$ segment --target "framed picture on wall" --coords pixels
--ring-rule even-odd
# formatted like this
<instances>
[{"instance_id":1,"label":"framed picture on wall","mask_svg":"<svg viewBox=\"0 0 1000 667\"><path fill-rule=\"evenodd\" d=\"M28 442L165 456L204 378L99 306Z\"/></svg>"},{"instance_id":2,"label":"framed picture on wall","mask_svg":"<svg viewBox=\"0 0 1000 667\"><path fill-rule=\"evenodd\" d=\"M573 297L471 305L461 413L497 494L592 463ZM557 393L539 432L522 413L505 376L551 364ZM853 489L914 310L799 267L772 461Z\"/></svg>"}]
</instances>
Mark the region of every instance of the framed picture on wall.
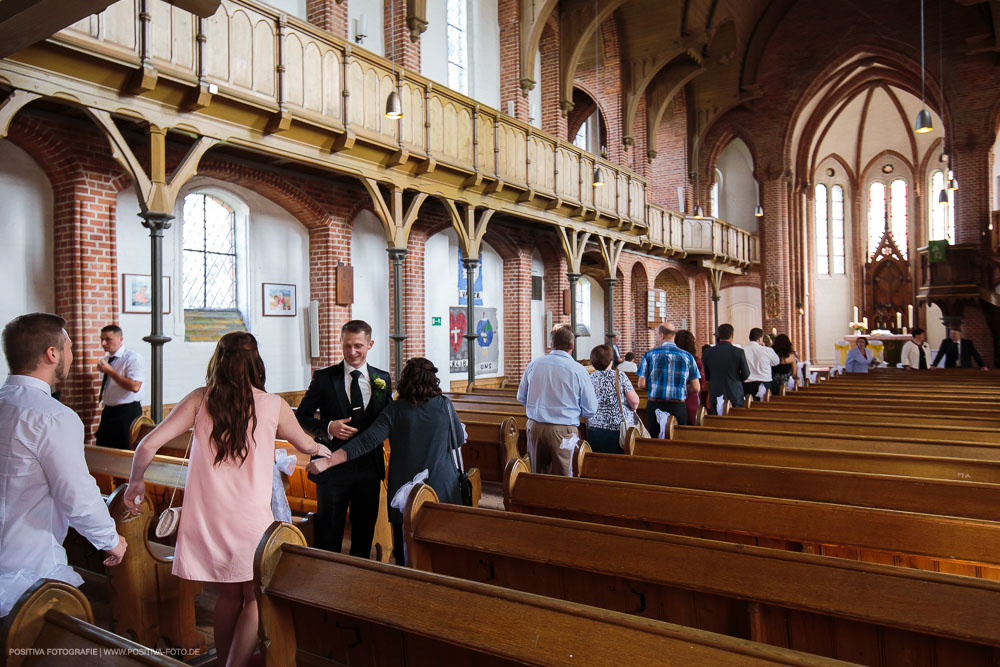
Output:
<instances>
[{"instance_id":1,"label":"framed picture on wall","mask_svg":"<svg viewBox=\"0 0 1000 667\"><path fill-rule=\"evenodd\" d=\"M152 303L151 275L145 274L122 274L122 312L136 314L151 313ZM162 310L163 314L169 314L171 306L170 276L162 276Z\"/></svg>"},{"instance_id":2,"label":"framed picture on wall","mask_svg":"<svg viewBox=\"0 0 1000 667\"><path fill-rule=\"evenodd\" d=\"M296 295L296 286L291 284L262 283L262 294L263 316L276 316L293 317L297 314Z\"/></svg>"}]
</instances>

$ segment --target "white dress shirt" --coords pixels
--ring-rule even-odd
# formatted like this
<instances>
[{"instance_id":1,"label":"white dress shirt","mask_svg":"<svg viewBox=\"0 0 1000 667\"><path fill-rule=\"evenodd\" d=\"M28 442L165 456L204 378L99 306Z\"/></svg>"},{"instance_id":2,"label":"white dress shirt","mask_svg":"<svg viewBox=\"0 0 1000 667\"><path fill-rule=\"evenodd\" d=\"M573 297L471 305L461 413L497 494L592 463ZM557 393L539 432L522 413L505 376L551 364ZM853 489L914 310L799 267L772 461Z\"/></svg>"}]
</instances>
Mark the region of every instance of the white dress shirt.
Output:
<instances>
[{"instance_id":1,"label":"white dress shirt","mask_svg":"<svg viewBox=\"0 0 1000 667\"><path fill-rule=\"evenodd\" d=\"M351 397L352 371L357 370L361 371L361 375L358 379L364 406L367 409L372 393L368 367L367 363L363 364L361 368L355 368L345 361L343 362L344 368L345 388L349 403Z\"/></svg>"},{"instance_id":2,"label":"white dress shirt","mask_svg":"<svg viewBox=\"0 0 1000 667\"><path fill-rule=\"evenodd\" d=\"M116 527L93 477L89 474L83 451L83 424L75 412L51 397L51 387L39 378L11 374L0 389L0 616L7 614L20 595L39 578L55 578L77 586L83 581L68 564L63 544L69 525L100 550L111 550L119 543Z\"/></svg>"},{"instance_id":3,"label":"white dress shirt","mask_svg":"<svg viewBox=\"0 0 1000 667\"><path fill-rule=\"evenodd\" d=\"M128 349L123 344L114 354L114 361L109 362L112 368L119 374L131 380L143 382L145 375L145 361L141 355ZM105 406L118 406L140 401L140 392L131 392L120 385L109 377L104 389L103 400Z\"/></svg>"},{"instance_id":4,"label":"white dress shirt","mask_svg":"<svg viewBox=\"0 0 1000 667\"><path fill-rule=\"evenodd\" d=\"M745 354L750 373L747 382L768 382L772 381L772 366L780 364L780 360L777 354L772 348L762 345L756 341L751 341L744 349Z\"/></svg>"}]
</instances>

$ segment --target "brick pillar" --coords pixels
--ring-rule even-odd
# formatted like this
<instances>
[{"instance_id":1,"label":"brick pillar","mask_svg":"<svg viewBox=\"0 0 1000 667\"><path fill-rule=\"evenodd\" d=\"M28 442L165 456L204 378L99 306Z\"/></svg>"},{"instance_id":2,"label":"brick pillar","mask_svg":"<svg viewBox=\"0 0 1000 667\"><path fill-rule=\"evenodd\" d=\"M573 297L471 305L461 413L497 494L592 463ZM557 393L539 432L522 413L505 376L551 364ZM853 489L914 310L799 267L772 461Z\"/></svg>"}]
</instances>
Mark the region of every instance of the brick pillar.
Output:
<instances>
[{"instance_id":1,"label":"brick pillar","mask_svg":"<svg viewBox=\"0 0 1000 667\"><path fill-rule=\"evenodd\" d=\"M762 289L762 328L766 331L776 328L781 332L790 330L791 314L793 307L791 293L789 259L790 238L788 214L788 193L785 180L781 177L764 180L761 185L763 205L766 214L761 226L760 234L763 282ZM768 284L776 284L778 295L778 317L769 317L767 305Z\"/></svg>"},{"instance_id":2,"label":"brick pillar","mask_svg":"<svg viewBox=\"0 0 1000 667\"><path fill-rule=\"evenodd\" d=\"M334 0L307 0L306 9L307 20L314 25L344 39L350 39L348 23L348 14L347 3Z\"/></svg>"},{"instance_id":3,"label":"brick pillar","mask_svg":"<svg viewBox=\"0 0 1000 667\"><path fill-rule=\"evenodd\" d=\"M420 43L411 41L409 28L406 22L406 0L384 0L384 20L383 24L385 57L393 60L393 47L395 51L394 61L399 65L416 72L421 71ZM394 8L395 16L390 15Z\"/></svg>"},{"instance_id":4,"label":"brick pillar","mask_svg":"<svg viewBox=\"0 0 1000 667\"><path fill-rule=\"evenodd\" d=\"M567 118L561 113L559 98L559 48L558 21L552 21L543 31L539 44L539 53L541 61L541 81L537 84L541 87L541 124L543 131L553 134L562 140L567 140Z\"/></svg>"},{"instance_id":5,"label":"brick pillar","mask_svg":"<svg viewBox=\"0 0 1000 667\"><path fill-rule=\"evenodd\" d=\"M498 14L501 62L500 75L500 87L501 111L507 113L507 102L511 101L515 103L514 115L518 120L527 123L530 113L528 97L522 92L520 82L520 13L518 0L498 0ZM540 81L534 84L540 86Z\"/></svg>"},{"instance_id":6,"label":"brick pillar","mask_svg":"<svg viewBox=\"0 0 1000 667\"><path fill-rule=\"evenodd\" d=\"M403 267L403 305L404 330L408 336L403 345L403 360L426 355L425 306L425 256L427 236L426 229L413 229L407 244L408 252Z\"/></svg>"},{"instance_id":7,"label":"brick pillar","mask_svg":"<svg viewBox=\"0 0 1000 667\"><path fill-rule=\"evenodd\" d=\"M989 189L991 175L989 159L989 148L974 145L963 148L955 147L954 171L959 187L956 200L957 204L955 220L957 243L968 243L981 244L984 249L988 241L984 234L989 223L990 210Z\"/></svg>"},{"instance_id":8,"label":"brick pillar","mask_svg":"<svg viewBox=\"0 0 1000 667\"><path fill-rule=\"evenodd\" d=\"M311 360L314 371L332 364L341 359L340 338L340 325L350 319L350 306L337 306L336 301L336 267L339 261L350 265L350 234L346 227L332 217L324 224L309 229L310 298L319 301L319 311L320 357Z\"/></svg>"},{"instance_id":9,"label":"brick pillar","mask_svg":"<svg viewBox=\"0 0 1000 667\"><path fill-rule=\"evenodd\" d=\"M532 260L530 247L519 247L516 255L503 259L503 291L504 313L503 331L504 335L504 373L510 382L518 382L525 367L531 361L531 270Z\"/></svg>"}]
</instances>

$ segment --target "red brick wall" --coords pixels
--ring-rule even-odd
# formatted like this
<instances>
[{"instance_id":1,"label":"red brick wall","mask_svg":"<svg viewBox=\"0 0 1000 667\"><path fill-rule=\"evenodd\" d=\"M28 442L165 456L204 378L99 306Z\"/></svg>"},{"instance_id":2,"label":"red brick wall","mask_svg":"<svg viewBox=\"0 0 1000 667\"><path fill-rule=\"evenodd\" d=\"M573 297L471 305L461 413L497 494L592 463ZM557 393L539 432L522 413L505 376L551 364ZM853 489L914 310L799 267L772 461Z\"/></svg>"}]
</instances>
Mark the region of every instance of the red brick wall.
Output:
<instances>
[{"instance_id":1,"label":"red brick wall","mask_svg":"<svg viewBox=\"0 0 1000 667\"><path fill-rule=\"evenodd\" d=\"M341 3L336 0L307 0L306 7L308 21L316 26L344 39L350 39L348 23L348 10L346 2Z\"/></svg>"},{"instance_id":2,"label":"red brick wall","mask_svg":"<svg viewBox=\"0 0 1000 667\"><path fill-rule=\"evenodd\" d=\"M515 101L515 118L527 123L530 113L528 97L522 93L520 82L521 75L520 52L520 39L521 29L519 0L498 0L499 39L500 43L500 87L501 111L507 113L507 101ZM539 87L542 83L538 81L534 84Z\"/></svg>"}]
</instances>

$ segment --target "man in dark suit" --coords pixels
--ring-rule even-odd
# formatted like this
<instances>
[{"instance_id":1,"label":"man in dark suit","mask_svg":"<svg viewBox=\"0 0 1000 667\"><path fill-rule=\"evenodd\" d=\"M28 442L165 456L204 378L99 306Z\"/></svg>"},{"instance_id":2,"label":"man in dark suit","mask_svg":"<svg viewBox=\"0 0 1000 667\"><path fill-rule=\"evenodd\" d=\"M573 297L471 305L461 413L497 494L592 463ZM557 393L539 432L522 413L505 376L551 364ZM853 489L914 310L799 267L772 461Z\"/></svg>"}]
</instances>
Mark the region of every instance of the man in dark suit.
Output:
<instances>
[{"instance_id":1,"label":"man in dark suit","mask_svg":"<svg viewBox=\"0 0 1000 667\"><path fill-rule=\"evenodd\" d=\"M937 367L943 356L946 368L972 368L972 360L974 359L983 371L988 370L976 348L972 340L966 340L962 338L961 328L950 328L950 339L944 339L940 345L938 352L931 367Z\"/></svg>"},{"instance_id":2,"label":"man in dark suit","mask_svg":"<svg viewBox=\"0 0 1000 667\"><path fill-rule=\"evenodd\" d=\"M391 399L391 375L366 363L367 355L373 344L370 325L361 320L352 320L342 326L341 337L344 361L316 372L296 412L297 418L302 427L336 451L372 424ZM316 522L315 547L336 552L341 551L347 512L349 506L352 526L350 555L369 558L379 509L380 484L385 475L383 448L379 446L369 453L343 465L330 467L328 459L315 459L308 465L309 478L316 483L318 507ZM321 418L314 417L318 408Z\"/></svg>"},{"instance_id":3,"label":"man in dark suit","mask_svg":"<svg viewBox=\"0 0 1000 667\"><path fill-rule=\"evenodd\" d=\"M744 351L732 344L734 329L731 324L723 324L718 327L717 335L718 341L715 346L705 351L702 359L710 389L709 402L709 411L716 412L719 396L728 399L733 407L742 407L744 403L744 390L743 383L747 381L750 375L749 368Z\"/></svg>"}]
</instances>

